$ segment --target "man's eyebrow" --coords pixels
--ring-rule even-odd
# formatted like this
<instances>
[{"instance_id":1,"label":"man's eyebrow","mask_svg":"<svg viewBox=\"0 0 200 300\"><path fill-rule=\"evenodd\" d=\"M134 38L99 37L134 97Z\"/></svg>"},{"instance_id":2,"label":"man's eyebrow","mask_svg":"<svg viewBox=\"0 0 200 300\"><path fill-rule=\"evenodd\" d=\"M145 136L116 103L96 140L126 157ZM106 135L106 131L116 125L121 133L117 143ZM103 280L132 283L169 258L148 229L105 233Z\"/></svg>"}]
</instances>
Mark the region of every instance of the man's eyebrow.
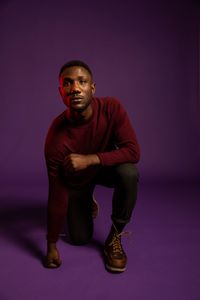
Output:
<instances>
[{"instance_id":1,"label":"man's eyebrow","mask_svg":"<svg viewBox=\"0 0 200 300\"><path fill-rule=\"evenodd\" d=\"M63 81L65 81L74 80L69 77L64 77Z\"/></svg>"},{"instance_id":2,"label":"man's eyebrow","mask_svg":"<svg viewBox=\"0 0 200 300\"><path fill-rule=\"evenodd\" d=\"M68 81L73 81L77 79L73 79L70 77L64 77L63 80L63 82ZM86 76L83 75L82 77L82 75L77 77L78 80L83 79L87 79Z\"/></svg>"},{"instance_id":3,"label":"man's eyebrow","mask_svg":"<svg viewBox=\"0 0 200 300\"><path fill-rule=\"evenodd\" d=\"M70 82L72 83L74 80L68 77L66 77L63 79L63 83Z\"/></svg>"}]
</instances>

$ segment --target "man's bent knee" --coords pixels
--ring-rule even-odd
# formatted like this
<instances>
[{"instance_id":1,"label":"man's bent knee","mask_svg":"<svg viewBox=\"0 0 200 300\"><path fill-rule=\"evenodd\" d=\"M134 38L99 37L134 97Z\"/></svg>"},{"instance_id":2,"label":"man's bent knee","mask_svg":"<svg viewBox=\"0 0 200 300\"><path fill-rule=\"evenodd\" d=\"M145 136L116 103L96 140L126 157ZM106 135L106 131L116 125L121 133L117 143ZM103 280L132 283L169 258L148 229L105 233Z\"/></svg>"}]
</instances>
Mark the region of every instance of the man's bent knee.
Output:
<instances>
[{"instance_id":1,"label":"man's bent knee","mask_svg":"<svg viewBox=\"0 0 200 300\"><path fill-rule=\"evenodd\" d=\"M116 175L123 179L129 180L132 181L138 181L139 179L139 174L137 169L135 165L136 164L130 163L125 163L116 167Z\"/></svg>"}]
</instances>

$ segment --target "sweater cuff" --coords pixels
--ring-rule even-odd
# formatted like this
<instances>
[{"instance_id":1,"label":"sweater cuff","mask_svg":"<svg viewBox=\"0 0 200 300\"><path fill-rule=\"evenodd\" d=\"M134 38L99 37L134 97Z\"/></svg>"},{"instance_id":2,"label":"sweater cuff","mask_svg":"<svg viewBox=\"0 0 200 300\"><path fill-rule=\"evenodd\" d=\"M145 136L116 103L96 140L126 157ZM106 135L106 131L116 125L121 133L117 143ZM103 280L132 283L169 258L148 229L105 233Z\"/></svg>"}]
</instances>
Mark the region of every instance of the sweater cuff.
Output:
<instances>
[{"instance_id":1,"label":"sweater cuff","mask_svg":"<svg viewBox=\"0 0 200 300\"><path fill-rule=\"evenodd\" d=\"M47 234L46 236L46 240L51 243L56 243L57 242L59 238L57 237L53 237Z\"/></svg>"},{"instance_id":2,"label":"sweater cuff","mask_svg":"<svg viewBox=\"0 0 200 300\"><path fill-rule=\"evenodd\" d=\"M99 157L100 163L100 165L104 166L105 165L103 159L102 155L103 157L102 153L97 153L95 154Z\"/></svg>"}]
</instances>

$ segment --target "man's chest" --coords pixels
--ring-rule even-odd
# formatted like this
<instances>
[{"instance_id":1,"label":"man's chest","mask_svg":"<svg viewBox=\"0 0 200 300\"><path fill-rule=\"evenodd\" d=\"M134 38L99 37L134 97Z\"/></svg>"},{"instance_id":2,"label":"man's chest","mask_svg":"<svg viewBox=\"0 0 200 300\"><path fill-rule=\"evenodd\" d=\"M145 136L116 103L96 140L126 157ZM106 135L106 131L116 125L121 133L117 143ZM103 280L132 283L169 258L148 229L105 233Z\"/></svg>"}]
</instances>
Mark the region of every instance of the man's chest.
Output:
<instances>
[{"instance_id":1,"label":"man's chest","mask_svg":"<svg viewBox=\"0 0 200 300\"><path fill-rule=\"evenodd\" d=\"M114 137L114 132L112 122L110 122L106 116L102 116L99 120L97 119L85 126L74 128L76 127L70 128L66 128L63 138L64 138L64 146L70 150L70 152L85 154L96 153L96 152L105 150L112 142Z\"/></svg>"}]
</instances>

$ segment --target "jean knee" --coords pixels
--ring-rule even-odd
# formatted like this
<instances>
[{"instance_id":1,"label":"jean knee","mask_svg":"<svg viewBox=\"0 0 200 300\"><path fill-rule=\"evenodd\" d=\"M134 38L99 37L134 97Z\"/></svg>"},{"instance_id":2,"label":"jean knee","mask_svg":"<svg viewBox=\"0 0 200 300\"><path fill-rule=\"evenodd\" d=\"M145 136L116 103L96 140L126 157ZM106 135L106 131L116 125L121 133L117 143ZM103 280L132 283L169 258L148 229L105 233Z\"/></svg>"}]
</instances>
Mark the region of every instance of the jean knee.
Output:
<instances>
[{"instance_id":1,"label":"jean knee","mask_svg":"<svg viewBox=\"0 0 200 300\"><path fill-rule=\"evenodd\" d=\"M139 178L139 173L136 167L133 163L125 163L118 166L117 165L116 172L117 176L121 179L132 182L138 182Z\"/></svg>"}]
</instances>

